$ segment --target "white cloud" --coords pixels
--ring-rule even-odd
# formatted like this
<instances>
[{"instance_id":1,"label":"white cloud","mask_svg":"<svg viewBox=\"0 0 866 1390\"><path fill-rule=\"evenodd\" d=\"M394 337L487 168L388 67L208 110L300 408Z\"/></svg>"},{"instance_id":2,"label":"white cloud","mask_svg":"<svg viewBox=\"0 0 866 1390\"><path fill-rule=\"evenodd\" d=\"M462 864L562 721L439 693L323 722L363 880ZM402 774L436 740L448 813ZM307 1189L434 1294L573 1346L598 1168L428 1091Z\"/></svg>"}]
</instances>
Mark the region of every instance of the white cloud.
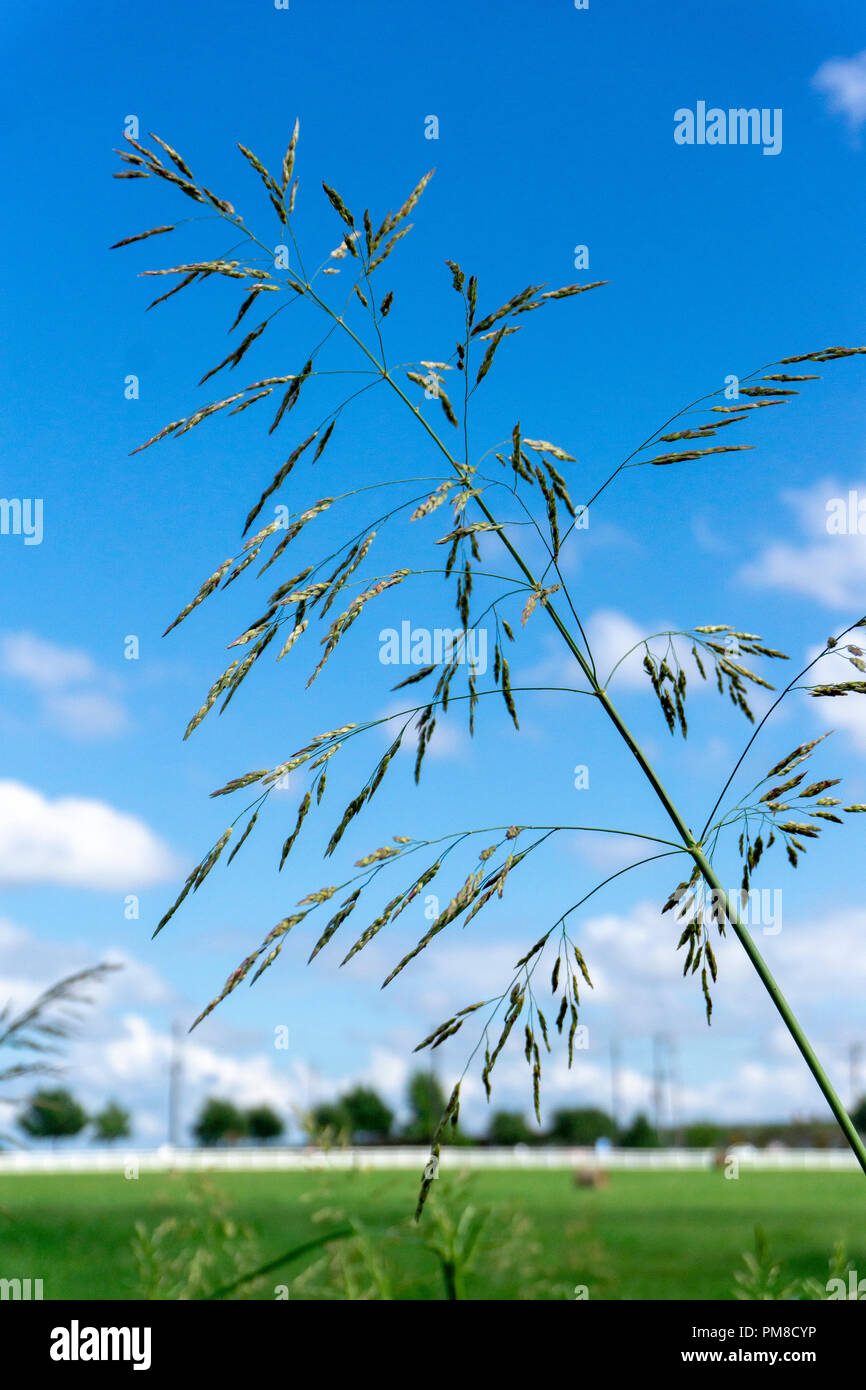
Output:
<instances>
[{"instance_id":1,"label":"white cloud","mask_svg":"<svg viewBox=\"0 0 866 1390\"><path fill-rule=\"evenodd\" d=\"M106 976L101 989L100 997L106 1007L134 1000L139 1003L149 1005L161 1005L170 1003L176 996L163 977L155 968L124 951L113 948L102 957L106 963L119 967Z\"/></svg>"},{"instance_id":2,"label":"white cloud","mask_svg":"<svg viewBox=\"0 0 866 1390\"><path fill-rule=\"evenodd\" d=\"M848 59L836 58L823 62L812 79L812 85L825 95L829 109L834 113L843 115L856 133L866 122L866 49Z\"/></svg>"},{"instance_id":3,"label":"white cloud","mask_svg":"<svg viewBox=\"0 0 866 1390\"><path fill-rule=\"evenodd\" d=\"M0 674L8 679L21 681L32 687L40 697L40 713L45 722L71 737L89 739L115 736L127 728L128 720L125 710L118 700L96 685L107 683L88 654L76 648L66 647L47 641L30 632L0 633Z\"/></svg>"},{"instance_id":4,"label":"white cloud","mask_svg":"<svg viewBox=\"0 0 866 1390\"><path fill-rule=\"evenodd\" d=\"M426 753L427 758L445 760L458 758L466 752L468 747L468 738L453 716L449 718L440 708L437 712L436 725ZM407 715L398 711L412 708L415 703L422 704L422 697L413 695L411 686L406 693L406 705L390 705L376 716L387 721L379 726L383 741L389 744L394 742L407 720ZM417 718L412 716L400 747L400 755L409 755L414 759L417 753Z\"/></svg>"},{"instance_id":5,"label":"white cloud","mask_svg":"<svg viewBox=\"0 0 866 1390\"><path fill-rule=\"evenodd\" d=\"M97 691L75 691L53 694L45 700L44 711L53 724L74 737L87 739L117 735L128 726L127 715L122 705L110 697Z\"/></svg>"},{"instance_id":6,"label":"white cloud","mask_svg":"<svg viewBox=\"0 0 866 1390\"><path fill-rule=\"evenodd\" d=\"M575 832L571 842L584 860L595 868L607 872L615 872L641 859L663 851L665 847L654 841L631 835L584 832Z\"/></svg>"},{"instance_id":7,"label":"white cloud","mask_svg":"<svg viewBox=\"0 0 866 1390\"><path fill-rule=\"evenodd\" d=\"M661 1029L679 1043L679 1066L686 1074L676 1093L677 1117L740 1120L821 1111L820 1095L736 941L731 938L717 947L720 973L712 1031L705 1026L699 982L683 979L675 946L679 928L646 900L623 912L599 913L575 926L596 987L582 995L582 1022L589 1030L589 1049L578 1049L570 1072L561 1039L545 1061L542 1093L545 1114L561 1106L610 1105L609 1037L620 1040L619 1094L622 1118L652 1107L652 1035ZM413 1021L395 1028L383 1015L375 1042L364 1049L347 1046L341 1058L321 1072L296 1052L280 1053L258 1041L251 1049L235 1029L204 1029L182 1040L183 1126L190 1125L207 1095L222 1095L241 1106L270 1103L286 1120L360 1082L375 1087L402 1116L409 1071L432 1063L446 1092L452 1086L483 1024L482 1014L436 1054L411 1055L417 1037L456 1008L506 987L527 941L453 939L424 953L403 979L400 1002ZM90 1110L114 1096L131 1108L138 1142L165 1139L167 1079L173 1044L164 1017L147 1016L147 1004L172 998L153 971L129 957L124 968L93 992L95 1006L84 1014L67 1059L70 1083ZM855 1015L866 986L866 911L854 907L805 922L785 922L781 934L762 940L762 949L796 1008L808 1001L807 1027L831 1073L844 1078L844 1033L840 1036L839 1019ZM11 975L17 1002L26 1002L50 982L46 975L19 990L17 974L37 957L34 936L12 923L0 920L0 962L6 998ZM498 1059L491 1108L531 1109L531 1082L518 1041ZM475 1065L463 1085L464 1111L470 1131L483 1132L490 1115ZM50 978L81 965L81 946L52 951ZM548 977L548 961L535 982L541 986ZM371 972L380 980L385 953Z\"/></svg>"},{"instance_id":8,"label":"white cloud","mask_svg":"<svg viewBox=\"0 0 866 1390\"><path fill-rule=\"evenodd\" d=\"M73 683L91 680L95 675L95 667L89 656L80 650L58 646L27 632L6 632L0 636L0 669L4 675L21 679L34 686L48 689L65 687Z\"/></svg>"},{"instance_id":9,"label":"white cloud","mask_svg":"<svg viewBox=\"0 0 866 1390\"><path fill-rule=\"evenodd\" d=\"M68 796L51 800L37 790L12 780L0 781L0 882L7 885L58 884L83 888L128 890L167 879L178 873L178 862L170 850L141 820L96 800Z\"/></svg>"},{"instance_id":10,"label":"white cloud","mask_svg":"<svg viewBox=\"0 0 866 1390\"><path fill-rule=\"evenodd\" d=\"M587 624L587 633L600 678L606 682L608 674L627 651L659 628L654 627L644 631L626 615L614 610L599 610L591 616ZM646 686L646 675L642 668L643 650L639 649L629 656L618 669L615 678L619 687L637 688Z\"/></svg>"},{"instance_id":11,"label":"white cloud","mask_svg":"<svg viewBox=\"0 0 866 1390\"><path fill-rule=\"evenodd\" d=\"M455 989L467 996L459 1006L468 1003L508 984L514 975L516 962L526 951L519 942L482 942L454 938L441 949L425 950L411 968L390 986L390 997L399 996L402 1004L408 1000L413 1014L434 1024L446 1017L455 1004ZM393 942L389 944L372 943L354 959L350 968L354 977L372 985L380 985L404 951ZM413 1038L411 1047L420 1039Z\"/></svg>"},{"instance_id":12,"label":"white cloud","mask_svg":"<svg viewBox=\"0 0 866 1390\"><path fill-rule=\"evenodd\" d=\"M600 679L605 683L613 667L631 648L656 632L664 630L671 625L662 622L642 627L626 614L618 610L600 609L589 616L584 625ZM546 654L537 662L525 670L519 670L520 683L570 687L582 687L585 683L573 657L562 649L554 637L545 636L542 644ZM643 650L639 649L626 658L613 677L618 688L643 688L647 686L647 678L642 666ZM512 683L518 683L512 671ZM664 646L656 642L653 647Z\"/></svg>"},{"instance_id":13,"label":"white cloud","mask_svg":"<svg viewBox=\"0 0 866 1390\"><path fill-rule=\"evenodd\" d=\"M829 725L845 731L859 750L866 752L866 698L863 694L853 693L845 696L827 697L806 696L812 716L825 728ZM862 673L852 666L848 660L837 652L833 652L820 660L809 673L809 682L813 684L830 684L862 679ZM808 652L807 660L813 660L822 649L815 647ZM852 636L857 646L859 633L855 632ZM866 635L859 642L866 648Z\"/></svg>"},{"instance_id":14,"label":"white cloud","mask_svg":"<svg viewBox=\"0 0 866 1390\"><path fill-rule=\"evenodd\" d=\"M30 941L29 935L24 928L20 927L8 919L2 918L0 922L0 952L6 952L18 947Z\"/></svg>"},{"instance_id":15,"label":"white cloud","mask_svg":"<svg viewBox=\"0 0 866 1390\"><path fill-rule=\"evenodd\" d=\"M143 1108L154 1091L161 1099L165 1086L165 1068L155 1064L149 1077L140 1077L141 1085L128 1092L124 1085L124 1056L121 1048L118 1065L107 1063L108 1050L122 1040L119 1010L145 1006L163 1006L176 1001L175 993L155 969L123 951L94 952L90 944L55 939L50 942L8 919L0 919L0 1009L8 1005L14 1014L31 1006L40 995L63 979L101 961L121 967L87 983L79 991L79 1003L54 1008L46 1017L57 1023L62 1018L69 1031L65 1041L43 1059L58 1068L63 1084L70 1085L91 1114L112 1095L132 1108L136 1136L159 1140L165 1138L165 1105L160 1102L150 1116ZM35 1085L31 1078L21 1078L18 1085L5 1089L2 1099L7 1102L19 1101ZM4 1105L2 1118L9 1116Z\"/></svg>"},{"instance_id":16,"label":"white cloud","mask_svg":"<svg viewBox=\"0 0 866 1390\"><path fill-rule=\"evenodd\" d=\"M242 1107L269 1103L285 1116L295 1108L304 1109L308 1099L309 1080L306 1066L299 1059L283 1064L274 1061L275 1054L261 1051L240 1056L208 1044L196 1033L181 1042L185 1120L190 1121L207 1095L229 1098ZM157 1093L165 1088L173 1047L171 1034L139 1013L126 1013L117 1023L110 1038L100 1040L98 1046L83 1045L76 1059L76 1071L85 1083L101 1086L102 1093ZM343 1087L329 1085L322 1089L334 1093Z\"/></svg>"},{"instance_id":17,"label":"white cloud","mask_svg":"<svg viewBox=\"0 0 866 1390\"><path fill-rule=\"evenodd\" d=\"M600 609L591 614L583 624L595 662L599 679L605 684L616 666L611 685L617 689L649 690L648 678L643 667L644 651L643 643L650 638L649 648L658 658L667 654L669 640L665 634L674 626L666 619L640 624L620 610ZM573 657L561 650L554 638L544 638L545 657L525 670L519 670L520 683L571 687L581 687L583 679ZM691 675L690 643L674 637L671 642L677 652L678 658ZM693 688L702 689L703 683L698 681ZM517 684L516 676L512 671L512 682Z\"/></svg>"},{"instance_id":18,"label":"white cloud","mask_svg":"<svg viewBox=\"0 0 866 1390\"><path fill-rule=\"evenodd\" d=\"M828 1118L829 1114L817 1086L801 1058L796 1054L784 1062L777 1059L743 1061L726 1074L707 1077L699 1087L684 1087L679 1096L680 1111L689 1116L721 1121L778 1120L788 1116L808 1114Z\"/></svg>"},{"instance_id":19,"label":"white cloud","mask_svg":"<svg viewBox=\"0 0 866 1390\"><path fill-rule=\"evenodd\" d=\"M117 967L82 991L100 1014L122 1004L163 1005L176 998L165 980L154 968L123 951L112 949L94 956L92 948L81 943L52 942L48 964L45 951L34 933L6 919L0 919L0 1007L10 1004L16 1011L29 1006L41 994L60 980L98 964L108 964ZM88 1012L81 1008L79 1015L86 1018Z\"/></svg>"},{"instance_id":20,"label":"white cloud","mask_svg":"<svg viewBox=\"0 0 866 1390\"><path fill-rule=\"evenodd\" d=\"M866 499L866 488L843 486L834 480L824 479L805 490L793 490L782 493L781 499L796 514L803 537L802 542L780 540L764 548L752 562L741 569L740 577L750 585L808 596L834 610L862 608L866 579L866 535L856 533L828 534L828 505L836 499L846 500L851 490ZM779 531L790 529L780 517Z\"/></svg>"},{"instance_id":21,"label":"white cloud","mask_svg":"<svg viewBox=\"0 0 866 1390\"><path fill-rule=\"evenodd\" d=\"M772 945L773 966L784 976L787 988L796 996L837 1006L844 1000L861 1000L866 989L866 913L859 906L835 910L826 916L816 916L814 922L783 923L783 929Z\"/></svg>"}]
</instances>

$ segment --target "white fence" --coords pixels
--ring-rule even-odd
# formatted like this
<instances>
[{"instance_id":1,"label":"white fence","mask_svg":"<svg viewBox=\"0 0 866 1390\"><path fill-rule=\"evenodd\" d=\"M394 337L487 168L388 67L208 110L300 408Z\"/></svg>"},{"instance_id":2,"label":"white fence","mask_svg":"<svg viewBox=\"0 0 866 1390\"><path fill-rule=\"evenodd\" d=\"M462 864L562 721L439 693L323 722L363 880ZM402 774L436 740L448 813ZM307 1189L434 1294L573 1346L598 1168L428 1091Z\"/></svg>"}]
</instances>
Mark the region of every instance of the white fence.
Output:
<instances>
[{"instance_id":1,"label":"white fence","mask_svg":"<svg viewBox=\"0 0 866 1390\"><path fill-rule=\"evenodd\" d=\"M133 1177L140 1173L184 1170L263 1171L334 1169L422 1169L429 1158L429 1149L420 1146L339 1148L237 1147L205 1149L173 1149L167 1145L151 1151L118 1147L109 1149L15 1150L0 1153L0 1177L17 1174L62 1173L121 1173ZM602 1152L591 1148L517 1146L513 1147L443 1147L440 1163L442 1168L571 1170L593 1168L613 1170L708 1170L720 1161L719 1152L709 1149L610 1149ZM741 1169L790 1170L856 1170L856 1159L849 1150L785 1149L759 1150L742 1146L727 1150L726 1157L736 1157Z\"/></svg>"}]
</instances>

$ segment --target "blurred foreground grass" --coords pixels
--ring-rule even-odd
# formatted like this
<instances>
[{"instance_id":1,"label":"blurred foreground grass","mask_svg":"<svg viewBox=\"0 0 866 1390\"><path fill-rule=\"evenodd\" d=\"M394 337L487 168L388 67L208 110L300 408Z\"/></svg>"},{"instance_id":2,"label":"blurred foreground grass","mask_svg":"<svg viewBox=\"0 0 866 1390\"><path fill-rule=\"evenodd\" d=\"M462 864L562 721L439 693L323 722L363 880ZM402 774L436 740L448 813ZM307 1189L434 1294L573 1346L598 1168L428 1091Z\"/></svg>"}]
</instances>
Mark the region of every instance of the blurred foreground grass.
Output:
<instances>
[{"instance_id":1,"label":"blurred foreground grass","mask_svg":"<svg viewBox=\"0 0 866 1390\"><path fill-rule=\"evenodd\" d=\"M457 1219L467 1205L486 1214L485 1229L460 1292L469 1299L573 1298L575 1285L586 1285L590 1299L729 1299L742 1252L753 1247L756 1224L764 1228L774 1258L784 1263L787 1274L826 1279L828 1257L835 1241L844 1240L853 1265L866 1269L866 1184L859 1173L747 1173L729 1181L720 1173L613 1173L606 1188L576 1188L570 1172L478 1171L462 1185L446 1173L433 1187L443 1208ZM206 1189L249 1234L262 1264L349 1217L360 1222L370 1250L334 1273L334 1261L315 1253L269 1275L253 1290L256 1298L273 1298L276 1284L289 1285L291 1298L371 1296L370 1261L381 1262L389 1296L406 1299L443 1299L442 1265L423 1241L433 1233L429 1212L420 1231L411 1224L419 1179L410 1172L208 1173ZM143 1289L132 1246L137 1222L150 1232L168 1219L187 1220L199 1179L191 1175L144 1174L135 1181L118 1175L24 1176L0 1179L0 1277L43 1278L45 1298L101 1299L142 1297Z\"/></svg>"}]
</instances>

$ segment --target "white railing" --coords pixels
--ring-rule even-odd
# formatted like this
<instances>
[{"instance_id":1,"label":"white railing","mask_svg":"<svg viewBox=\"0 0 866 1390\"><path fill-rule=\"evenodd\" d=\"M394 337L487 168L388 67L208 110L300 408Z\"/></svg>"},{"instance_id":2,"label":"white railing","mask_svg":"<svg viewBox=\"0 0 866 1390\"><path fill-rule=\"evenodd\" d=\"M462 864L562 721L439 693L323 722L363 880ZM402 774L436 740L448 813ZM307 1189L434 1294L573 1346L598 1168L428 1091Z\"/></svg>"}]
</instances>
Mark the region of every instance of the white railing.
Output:
<instances>
[{"instance_id":1,"label":"white railing","mask_svg":"<svg viewBox=\"0 0 866 1390\"><path fill-rule=\"evenodd\" d=\"M99 1149L15 1150L0 1153L0 1177L17 1174L62 1173L120 1173L133 1178L140 1173L179 1170L268 1171L330 1169L423 1169L430 1152L423 1146L342 1148L326 1150L309 1147L243 1147L174 1149L166 1145L152 1151L119 1147ZM720 1152L709 1149L610 1149L601 1153L592 1148L514 1146L510 1147L444 1147L440 1159L442 1168L513 1169L707 1170L720 1162ZM729 1149L726 1155L736 1157L741 1168L776 1170L846 1170L858 1167L850 1150L780 1149L757 1150L745 1146Z\"/></svg>"}]
</instances>

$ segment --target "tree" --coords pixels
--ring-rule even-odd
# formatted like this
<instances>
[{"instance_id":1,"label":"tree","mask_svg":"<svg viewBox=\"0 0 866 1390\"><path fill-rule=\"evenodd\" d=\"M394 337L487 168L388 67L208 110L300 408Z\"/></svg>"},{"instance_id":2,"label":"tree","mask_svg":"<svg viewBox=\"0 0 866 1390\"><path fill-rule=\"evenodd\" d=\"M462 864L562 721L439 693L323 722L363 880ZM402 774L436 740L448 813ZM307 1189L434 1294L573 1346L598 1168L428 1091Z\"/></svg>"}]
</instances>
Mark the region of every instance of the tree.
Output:
<instances>
[{"instance_id":1,"label":"tree","mask_svg":"<svg viewBox=\"0 0 866 1390\"><path fill-rule=\"evenodd\" d=\"M418 1069L412 1072L407 1083L407 1101L410 1114L410 1118L404 1130L404 1137L414 1142L429 1142L434 1132L446 1103L446 1097L439 1081L433 1072Z\"/></svg>"},{"instance_id":2,"label":"tree","mask_svg":"<svg viewBox=\"0 0 866 1390\"><path fill-rule=\"evenodd\" d=\"M720 1144L722 1137L722 1129L717 1125L710 1122L696 1122L691 1125L687 1126L685 1132L685 1146L691 1148L707 1148L716 1147Z\"/></svg>"},{"instance_id":3,"label":"tree","mask_svg":"<svg viewBox=\"0 0 866 1390\"><path fill-rule=\"evenodd\" d=\"M852 1111L851 1117L856 1129L862 1134L866 1134L866 1095L859 1100Z\"/></svg>"},{"instance_id":4,"label":"tree","mask_svg":"<svg viewBox=\"0 0 866 1390\"><path fill-rule=\"evenodd\" d=\"M695 463L754 446L735 442L756 413L791 400L816 373L786 367L832 362L866 353L866 347L833 347L786 357L726 380L671 414L605 477L575 474L593 500L575 505L571 495L572 452L513 423L506 443L477 439L474 398L521 330L533 334L552 304L601 288L602 281L550 289L532 283L501 304L479 305L478 280L449 259L454 322L435 361L429 324L443 314L424 315L417 360L399 370L391 366L388 316L396 300L378 272L403 240L432 171L379 226L368 210L357 220L335 188L322 185L338 221L340 242L309 259L325 270L309 275L295 228L297 123L277 181L253 152L241 146L292 249L249 227L231 203L197 182L181 155L161 140L156 151L133 139L120 177L152 178L190 199L232 239L232 260L205 258L148 272L182 277L156 304L192 284L230 282L243 293L230 333L254 306L265 315L200 381L236 368L267 331L270 344L287 321L280 311L299 302L322 322L293 372L274 378L261 361L257 379L167 425L138 449L181 436L230 406L235 414L264 399L276 406L269 436L287 419L306 418L303 434L252 503L236 553L207 578L170 624L170 631L258 560L257 577L279 562L277 586L232 645L239 653L213 683L185 732L191 735L218 701L223 711L266 651L298 662L314 647L310 687L324 669L359 657L349 629L393 600L396 585L433 602L428 571L451 584L459 628L448 610L404 654L402 634L389 629L387 658L415 668L391 689L406 689L399 730L385 753L365 758L363 748L396 716L373 716L361 701L372 681L345 667L346 715L338 728L314 732L288 760L234 777L212 795L245 794L228 828L210 845L156 929L163 930L191 888L200 889L243 819L238 845L263 821L271 794L289 772L309 780L279 862L283 867L311 814L329 817L328 858L374 798L405 740L416 739L415 780L444 718L466 717L470 733L497 708L520 730L517 707L541 686L513 686L509 658L517 633L543 625L558 644L576 683L566 688L621 743L638 787L623 773L617 783L624 814L630 817L638 788L652 792L660 823L580 826L587 834L623 833L659 848L627 867L676 856L685 876L667 897L685 954L684 971L709 1022L717 967L712 941L731 927L865 1171L865 1146L746 927L737 896L724 889L734 854L747 893L766 855L777 863L783 851L793 868L819 835L866 805L821 797L838 779L823 775L823 738L801 743L761 776L745 770L738 800L732 787L771 714L792 692L809 691L817 700L865 693L863 649L849 639L864 622L859 616L823 643L757 722L749 702L786 655L754 632L712 622L645 636L634 649L667 732L686 739L689 689L706 680L755 726L708 815L674 801L619 709L616 678L628 651L609 673L600 667L564 563L610 486L647 467L657 488L669 487L667 549ZM280 957L287 933L320 909L310 961L328 945L363 900L364 924L343 957L348 962L435 880L441 908L387 975L386 986L458 918L464 925L501 898L516 873L551 874L545 845L574 826L522 823L509 805L508 820L494 828L436 827L429 837L400 835L361 856L330 888L314 885L295 911L265 932L194 1022L198 1024L252 972L255 980ZM543 955L559 1000L552 1021L565 1039L570 1066L581 1045L580 990L593 987L573 913L607 878L560 911L488 999L458 1007L417 1045L432 1048L453 1037L479 1009L466 1055L479 1056L485 1089L509 1036L523 1037L536 1116L540 1115L542 1049L551 1031L539 1016L535 972ZM371 449L371 471L344 488L329 455L313 476L329 471L329 493L311 502L305 470L322 458L351 402L380 386L429 447L433 477L382 476L383 448ZM358 780L347 806L324 796L334 757ZM457 1081L433 1137L433 1154L460 1109ZM478 684L482 625L493 644L492 684ZM820 744L808 785L797 792L797 820L783 793L800 782ZM178 230L173 222L119 241L117 247ZM351 371L351 396L321 399ZM826 681L809 674L828 655L836 665ZM441 510L442 526L405 527ZM319 643L312 635L337 600ZM203 218L192 222L194 236L208 235ZM397 871L396 896L384 892Z\"/></svg>"},{"instance_id":5,"label":"tree","mask_svg":"<svg viewBox=\"0 0 866 1390\"><path fill-rule=\"evenodd\" d=\"M339 1100L332 1102L321 1102L312 1108L309 1117L310 1121L309 1128L314 1138L326 1133L333 1137L338 1138L344 1135L348 1137L350 1128L350 1119L345 1107Z\"/></svg>"},{"instance_id":6,"label":"tree","mask_svg":"<svg viewBox=\"0 0 866 1390\"><path fill-rule=\"evenodd\" d=\"M611 1117L602 1110L595 1108L578 1108L576 1109L558 1109L552 1114L550 1136L553 1142L576 1146L591 1146L600 1138L614 1138L616 1134L616 1127Z\"/></svg>"},{"instance_id":7,"label":"tree","mask_svg":"<svg viewBox=\"0 0 866 1390\"><path fill-rule=\"evenodd\" d=\"M204 1104L193 1130L194 1135L202 1145L211 1146L225 1141L234 1143L246 1133L246 1118L231 1102L216 1098L210 1098Z\"/></svg>"},{"instance_id":8,"label":"tree","mask_svg":"<svg viewBox=\"0 0 866 1390\"><path fill-rule=\"evenodd\" d=\"M537 1137L530 1129L523 1114L517 1111L498 1110L492 1114L488 1128L489 1138L494 1145L510 1146L528 1143Z\"/></svg>"},{"instance_id":9,"label":"tree","mask_svg":"<svg viewBox=\"0 0 866 1390\"><path fill-rule=\"evenodd\" d=\"M26 1108L19 1117L18 1124L31 1138L52 1140L76 1136L88 1122L86 1111L65 1088L51 1089L39 1089L31 1097Z\"/></svg>"},{"instance_id":10,"label":"tree","mask_svg":"<svg viewBox=\"0 0 866 1390\"><path fill-rule=\"evenodd\" d=\"M85 991L89 984L102 982L108 974L122 967L112 964L101 964L67 976L46 990L18 1013L13 1013L10 1002L0 1009L0 1048L27 1056L31 1060L11 1060L0 1063L0 1085L40 1075L57 1075L57 1057L73 1032L78 1009L93 1002ZM13 1104L13 1098L2 1096L3 1103Z\"/></svg>"},{"instance_id":11,"label":"tree","mask_svg":"<svg viewBox=\"0 0 866 1390\"><path fill-rule=\"evenodd\" d=\"M621 1146L627 1148L654 1148L659 1147L659 1139L656 1131L644 1113L638 1113L630 1127L623 1134L620 1140Z\"/></svg>"},{"instance_id":12,"label":"tree","mask_svg":"<svg viewBox=\"0 0 866 1390\"><path fill-rule=\"evenodd\" d=\"M265 1104L252 1108L246 1112L246 1130L250 1137L264 1142L277 1137L283 1133L285 1128L282 1118L269 1106Z\"/></svg>"},{"instance_id":13,"label":"tree","mask_svg":"<svg viewBox=\"0 0 866 1390\"><path fill-rule=\"evenodd\" d=\"M358 1085L342 1097L342 1106L347 1118L352 1139L371 1140L381 1140L389 1135L394 1116L392 1112L375 1090Z\"/></svg>"},{"instance_id":14,"label":"tree","mask_svg":"<svg viewBox=\"0 0 866 1390\"><path fill-rule=\"evenodd\" d=\"M110 1142L129 1137L131 1131L130 1126L130 1113L114 1102L109 1102L92 1120L96 1137L104 1142Z\"/></svg>"}]
</instances>

